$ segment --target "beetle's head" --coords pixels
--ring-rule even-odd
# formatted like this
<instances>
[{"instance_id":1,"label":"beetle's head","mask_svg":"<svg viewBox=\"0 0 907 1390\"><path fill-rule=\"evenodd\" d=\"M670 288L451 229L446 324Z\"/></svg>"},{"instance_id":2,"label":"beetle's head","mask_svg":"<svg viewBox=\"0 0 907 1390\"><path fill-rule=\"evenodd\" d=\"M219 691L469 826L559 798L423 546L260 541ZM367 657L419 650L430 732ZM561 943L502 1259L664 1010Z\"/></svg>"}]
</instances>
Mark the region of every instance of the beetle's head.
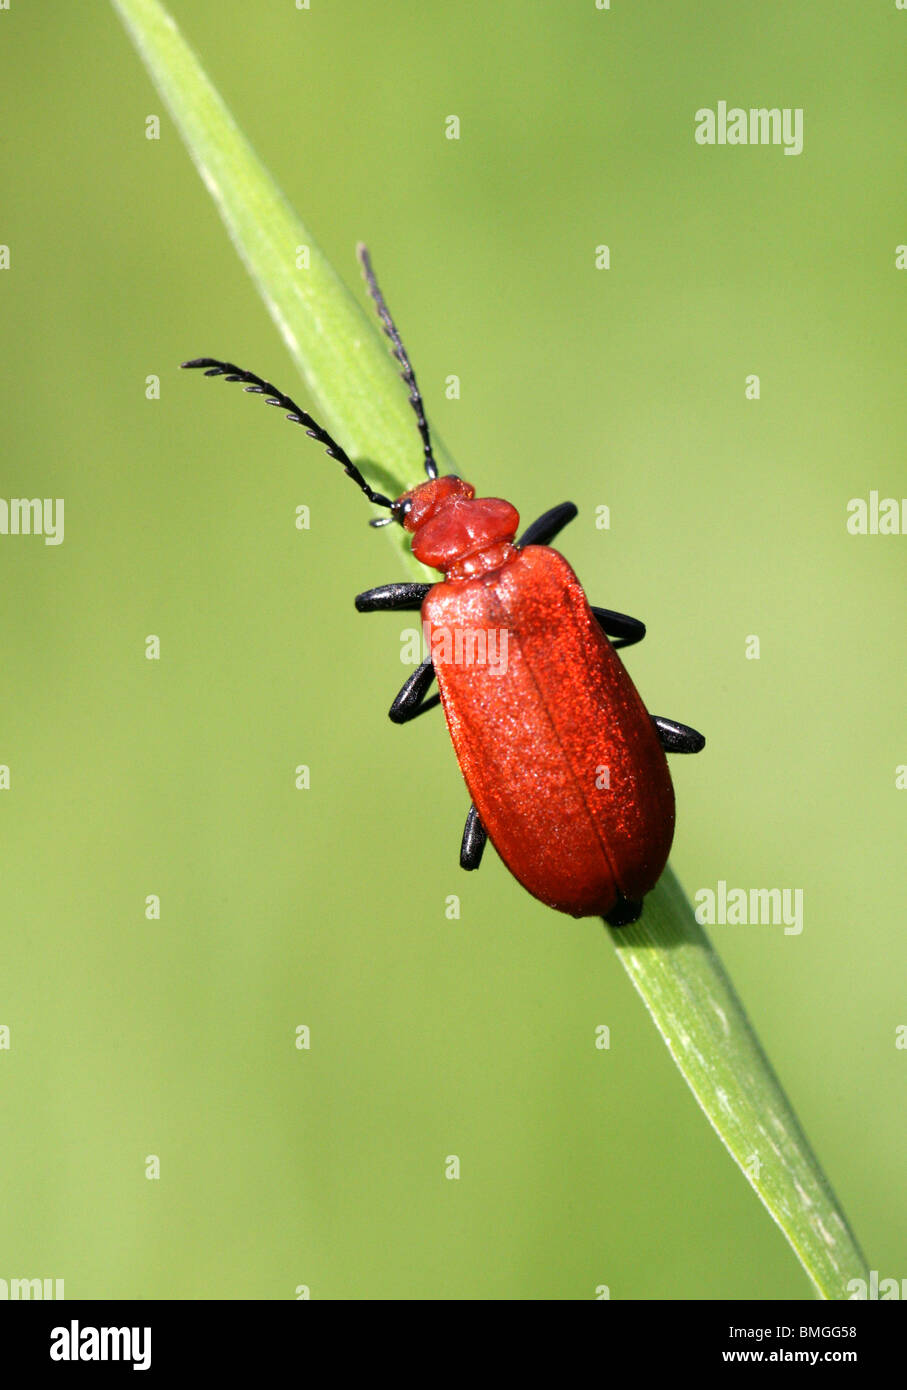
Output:
<instances>
[{"instance_id":1,"label":"beetle's head","mask_svg":"<svg viewBox=\"0 0 907 1390\"><path fill-rule=\"evenodd\" d=\"M475 499L475 488L455 476L446 476L422 483L404 493L391 506L391 515L413 535L412 548L415 559L446 574L451 578L465 578L495 567L509 555L519 522L519 514L507 501L491 498Z\"/></svg>"},{"instance_id":2,"label":"beetle's head","mask_svg":"<svg viewBox=\"0 0 907 1390\"><path fill-rule=\"evenodd\" d=\"M415 533L443 508L456 501L466 501L475 498L475 488L453 475L449 475L418 484L401 495L391 506L392 517L411 533Z\"/></svg>"}]
</instances>

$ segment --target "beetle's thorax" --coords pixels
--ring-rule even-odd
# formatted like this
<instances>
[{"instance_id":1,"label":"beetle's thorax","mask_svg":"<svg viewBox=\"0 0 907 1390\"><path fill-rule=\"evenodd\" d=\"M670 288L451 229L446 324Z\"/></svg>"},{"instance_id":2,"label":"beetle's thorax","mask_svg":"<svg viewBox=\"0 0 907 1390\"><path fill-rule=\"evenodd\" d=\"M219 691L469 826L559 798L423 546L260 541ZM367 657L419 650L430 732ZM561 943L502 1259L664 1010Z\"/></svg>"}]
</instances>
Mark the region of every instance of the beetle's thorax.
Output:
<instances>
[{"instance_id":1,"label":"beetle's thorax","mask_svg":"<svg viewBox=\"0 0 907 1390\"><path fill-rule=\"evenodd\" d=\"M498 568L513 558L517 552L513 543L519 523L519 514L509 502L495 498L476 499L474 487L457 478L449 476L422 483L404 494L394 505L401 511L402 525L413 534L412 552L419 561L442 572L450 580L469 579Z\"/></svg>"}]
</instances>

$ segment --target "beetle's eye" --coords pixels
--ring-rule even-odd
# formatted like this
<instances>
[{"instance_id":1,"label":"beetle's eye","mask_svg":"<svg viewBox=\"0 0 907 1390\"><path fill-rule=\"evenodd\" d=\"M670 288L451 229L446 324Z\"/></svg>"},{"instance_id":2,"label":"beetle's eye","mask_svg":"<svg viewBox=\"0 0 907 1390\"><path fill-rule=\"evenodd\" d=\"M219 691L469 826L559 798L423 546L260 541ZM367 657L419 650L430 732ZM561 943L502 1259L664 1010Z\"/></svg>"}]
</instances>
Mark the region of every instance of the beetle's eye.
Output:
<instances>
[{"instance_id":1,"label":"beetle's eye","mask_svg":"<svg viewBox=\"0 0 907 1390\"><path fill-rule=\"evenodd\" d=\"M410 511L412 506L412 499L399 499L392 504L391 511L394 519L402 525Z\"/></svg>"}]
</instances>

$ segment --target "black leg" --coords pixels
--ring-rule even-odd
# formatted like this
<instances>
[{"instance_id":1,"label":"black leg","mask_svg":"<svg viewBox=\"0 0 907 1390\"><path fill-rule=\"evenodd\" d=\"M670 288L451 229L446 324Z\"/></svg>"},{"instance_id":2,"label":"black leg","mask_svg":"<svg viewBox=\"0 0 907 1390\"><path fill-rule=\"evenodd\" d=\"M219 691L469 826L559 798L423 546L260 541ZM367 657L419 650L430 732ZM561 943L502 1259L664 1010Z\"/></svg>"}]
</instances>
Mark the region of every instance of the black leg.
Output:
<instances>
[{"instance_id":1,"label":"black leg","mask_svg":"<svg viewBox=\"0 0 907 1390\"><path fill-rule=\"evenodd\" d=\"M666 752L687 753L698 753L704 748L706 740L702 734L688 726L659 716L650 716L656 728L662 747Z\"/></svg>"},{"instance_id":2,"label":"black leg","mask_svg":"<svg viewBox=\"0 0 907 1390\"><path fill-rule=\"evenodd\" d=\"M428 659L420 665L403 686L394 701L389 712L390 720L401 724L412 720L440 703L440 695L425 698L435 676L432 660ZM488 835L473 804L467 817L461 844L460 859L461 866L467 870L479 869Z\"/></svg>"},{"instance_id":3,"label":"black leg","mask_svg":"<svg viewBox=\"0 0 907 1390\"><path fill-rule=\"evenodd\" d=\"M386 610L419 610L425 595L432 586L426 583L416 583L398 582L379 586L357 595L355 599L355 606L358 612L368 612Z\"/></svg>"},{"instance_id":4,"label":"black leg","mask_svg":"<svg viewBox=\"0 0 907 1390\"><path fill-rule=\"evenodd\" d=\"M612 644L616 650L639 642L645 637L646 631L645 624L629 616L596 606L592 606L592 612L604 632L611 638L617 639Z\"/></svg>"},{"instance_id":5,"label":"black leg","mask_svg":"<svg viewBox=\"0 0 907 1390\"><path fill-rule=\"evenodd\" d=\"M518 549L529 545L548 545L578 513L576 506L570 502L565 502L549 510L530 525L517 542Z\"/></svg>"},{"instance_id":6,"label":"black leg","mask_svg":"<svg viewBox=\"0 0 907 1390\"><path fill-rule=\"evenodd\" d=\"M638 920L642 912L643 904L639 901L631 901L619 893L616 904L606 916L605 921L612 927L617 928L632 924Z\"/></svg>"},{"instance_id":7,"label":"black leg","mask_svg":"<svg viewBox=\"0 0 907 1390\"><path fill-rule=\"evenodd\" d=\"M487 840L487 833L474 804L471 804L466 820L462 840L460 854L460 864L463 869L470 871L479 869Z\"/></svg>"},{"instance_id":8,"label":"black leg","mask_svg":"<svg viewBox=\"0 0 907 1390\"><path fill-rule=\"evenodd\" d=\"M389 716L392 721L399 724L408 722L440 704L440 694L426 699L426 694L434 678L435 674L431 659L427 658L413 673L404 684L390 707Z\"/></svg>"}]
</instances>

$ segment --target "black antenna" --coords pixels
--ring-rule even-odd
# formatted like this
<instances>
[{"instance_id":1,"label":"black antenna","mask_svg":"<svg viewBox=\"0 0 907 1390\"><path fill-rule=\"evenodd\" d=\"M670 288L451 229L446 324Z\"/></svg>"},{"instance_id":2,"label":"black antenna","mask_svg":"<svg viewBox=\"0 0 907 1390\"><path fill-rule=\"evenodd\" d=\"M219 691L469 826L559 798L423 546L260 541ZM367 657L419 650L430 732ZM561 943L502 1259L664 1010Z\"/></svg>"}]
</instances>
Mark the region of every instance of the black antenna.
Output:
<instances>
[{"instance_id":1,"label":"black antenna","mask_svg":"<svg viewBox=\"0 0 907 1390\"><path fill-rule=\"evenodd\" d=\"M418 427L424 445L424 466L427 477L435 480L438 476L438 469L433 454L428 424L425 415L423 403L414 372L401 338L377 282L368 251L364 244L358 243L357 252L371 296L375 303L384 331L390 340L393 348L393 354L402 368L401 375L409 390L409 398L416 415Z\"/></svg>"},{"instance_id":2,"label":"black antenna","mask_svg":"<svg viewBox=\"0 0 907 1390\"><path fill-rule=\"evenodd\" d=\"M181 363L181 367L204 369L205 375L210 377L223 376L228 382L243 382L245 391L264 396L267 404L285 409L287 413L287 419L304 427L307 434L325 447L328 454L342 465L346 473L359 487L373 504L389 508L393 505L390 499L375 491L367 484L360 471L350 459L343 448L305 411L267 381L230 363L208 358L200 358Z\"/></svg>"}]
</instances>

